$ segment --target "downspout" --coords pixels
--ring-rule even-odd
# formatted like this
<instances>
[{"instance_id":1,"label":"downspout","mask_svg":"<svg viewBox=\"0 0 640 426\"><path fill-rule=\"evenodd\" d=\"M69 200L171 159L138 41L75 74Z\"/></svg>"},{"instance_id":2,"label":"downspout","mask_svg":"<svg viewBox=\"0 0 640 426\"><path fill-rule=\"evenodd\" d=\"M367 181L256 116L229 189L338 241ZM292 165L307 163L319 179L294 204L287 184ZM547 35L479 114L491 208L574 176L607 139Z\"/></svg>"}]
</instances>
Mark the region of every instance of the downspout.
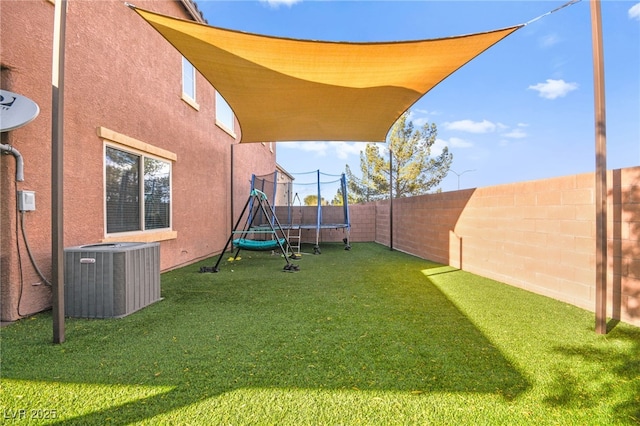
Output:
<instances>
[{"instance_id":1,"label":"downspout","mask_svg":"<svg viewBox=\"0 0 640 426\"><path fill-rule=\"evenodd\" d=\"M6 144L0 144L0 152L1 152L7 155L10 154L14 156L16 160L16 181L20 182L24 181L24 163L23 158L19 151L10 145Z\"/></svg>"}]
</instances>

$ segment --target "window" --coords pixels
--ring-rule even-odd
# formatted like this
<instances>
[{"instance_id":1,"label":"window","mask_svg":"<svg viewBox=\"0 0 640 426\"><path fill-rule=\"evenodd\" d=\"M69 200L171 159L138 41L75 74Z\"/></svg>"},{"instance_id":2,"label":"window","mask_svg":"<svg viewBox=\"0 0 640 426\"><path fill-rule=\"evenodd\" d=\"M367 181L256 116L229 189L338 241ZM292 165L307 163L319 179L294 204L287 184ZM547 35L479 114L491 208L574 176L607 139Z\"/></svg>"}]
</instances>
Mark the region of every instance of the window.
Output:
<instances>
[{"instance_id":1,"label":"window","mask_svg":"<svg viewBox=\"0 0 640 426\"><path fill-rule=\"evenodd\" d=\"M216 91L215 94L215 102L216 120L216 124L235 137L234 120L234 116L233 112L231 108L224 98Z\"/></svg>"},{"instance_id":2,"label":"window","mask_svg":"<svg viewBox=\"0 0 640 426\"><path fill-rule=\"evenodd\" d=\"M194 66L189 62L186 58L182 57L182 85L183 97L187 101L195 104L196 100L196 74Z\"/></svg>"},{"instance_id":3,"label":"window","mask_svg":"<svg viewBox=\"0 0 640 426\"><path fill-rule=\"evenodd\" d=\"M107 145L105 149L106 205L106 230L108 234L124 232L166 229L171 227L171 163L142 154L127 151Z\"/></svg>"}]
</instances>

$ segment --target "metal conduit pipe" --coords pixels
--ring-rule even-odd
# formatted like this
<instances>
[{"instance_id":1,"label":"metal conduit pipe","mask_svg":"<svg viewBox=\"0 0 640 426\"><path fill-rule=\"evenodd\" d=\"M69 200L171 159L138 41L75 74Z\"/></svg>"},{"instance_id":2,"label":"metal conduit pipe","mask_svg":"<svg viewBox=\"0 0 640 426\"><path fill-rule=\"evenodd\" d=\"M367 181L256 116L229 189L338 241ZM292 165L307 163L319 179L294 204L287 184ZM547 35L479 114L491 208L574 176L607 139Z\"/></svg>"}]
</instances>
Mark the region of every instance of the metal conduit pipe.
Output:
<instances>
[{"instance_id":1,"label":"metal conduit pipe","mask_svg":"<svg viewBox=\"0 0 640 426\"><path fill-rule=\"evenodd\" d=\"M23 158L19 151L10 145L4 144L0 144L0 152L13 155L16 159L16 181L20 182L24 181L24 163Z\"/></svg>"}]
</instances>

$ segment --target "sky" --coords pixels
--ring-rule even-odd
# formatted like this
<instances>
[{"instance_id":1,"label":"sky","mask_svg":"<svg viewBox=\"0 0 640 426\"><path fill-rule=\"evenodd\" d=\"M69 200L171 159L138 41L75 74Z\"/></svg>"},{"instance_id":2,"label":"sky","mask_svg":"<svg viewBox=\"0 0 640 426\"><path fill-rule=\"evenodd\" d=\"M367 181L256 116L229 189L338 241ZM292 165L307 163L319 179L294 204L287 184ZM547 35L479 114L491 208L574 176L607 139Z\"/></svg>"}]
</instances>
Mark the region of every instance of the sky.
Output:
<instances>
[{"instance_id":1,"label":"sky","mask_svg":"<svg viewBox=\"0 0 640 426\"><path fill-rule=\"evenodd\" d=\"M595 171L594 86L591 14L590 1L584 0L534 21L529 22L564 4L568 0L552 1L337 1L285 0L229 1L195 0L210 25L259 34L304 39L355 42L408 40L438 38L488 31L524 23L528 24L492 47L458 70L425 95L410 108L410 118L418 128L426 123L435 123L439 133L431 154L437 154L446 146L454 155L449 175L435 188L443 191L488 186ZM601 7L605 77L607 168L614 169L640 165L640 1L601 0ZM365 142L277 142L277 163L293 174L318 170L324 173L340 175L348 164L353 172L360 175L360 152L365 150Z\"/></svg>"}]
</instances>

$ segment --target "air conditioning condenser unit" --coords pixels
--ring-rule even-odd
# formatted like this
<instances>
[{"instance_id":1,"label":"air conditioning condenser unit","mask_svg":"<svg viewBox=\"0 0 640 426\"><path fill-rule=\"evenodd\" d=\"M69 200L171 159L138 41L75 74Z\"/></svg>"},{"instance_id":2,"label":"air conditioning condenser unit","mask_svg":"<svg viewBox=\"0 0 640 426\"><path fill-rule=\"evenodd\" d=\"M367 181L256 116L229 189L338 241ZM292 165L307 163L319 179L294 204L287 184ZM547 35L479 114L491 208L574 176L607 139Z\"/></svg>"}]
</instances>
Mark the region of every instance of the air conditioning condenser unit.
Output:
<instances>
[{"instance_id":1,"label":"air conditioning condenser unit","mask_svg":"<svg viewBox=\"0 0 640 426\"><path fill-rule=\"evenodd\" d=\"M64 248L65 273L65 282L64 296L65 302L65 316L87 318L119 318L130 314L160 300L160 262L159 243L122 243L94 244Z\"/></svg>"}]
</instances>

